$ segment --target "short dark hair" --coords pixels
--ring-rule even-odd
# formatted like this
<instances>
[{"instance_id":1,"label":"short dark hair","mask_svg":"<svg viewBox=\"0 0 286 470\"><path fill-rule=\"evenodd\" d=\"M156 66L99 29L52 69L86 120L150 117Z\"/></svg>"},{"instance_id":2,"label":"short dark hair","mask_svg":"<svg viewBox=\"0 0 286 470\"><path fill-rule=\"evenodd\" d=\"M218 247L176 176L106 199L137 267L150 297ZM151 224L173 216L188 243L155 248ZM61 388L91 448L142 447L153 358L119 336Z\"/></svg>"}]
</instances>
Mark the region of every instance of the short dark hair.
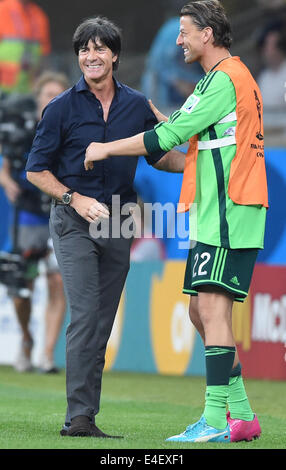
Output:
<instances>
[{"instance_id":1,"label":"short dark hair","mask_svg":"<svg viewBox=\"0 0 286 470\"><path fill-rule=\"evenodd\" d=\"M121 32L119 28L111 21L104 17L99 16L85 19L77 28L74 34L73 39L73 47L77 56L80 49L88 44L89 40L93 41L95 44L98 39L110 49L114 55L117 55L117 60L113 64L113 69L116 70L119 64L119 58L121 50Z\"/></svg>"},{"instance_id":2,"label":"short dark hair","mask_svg":"<svg viewBox=\"0 0 286 470\"><path fill-rule=\"evenodd\" d=\"M213 31L214 43L215 46L222 47L229 49L232 43L231 27L224 8L218 0L195 0L183 6L179 15L184 16L189 15L192 19L193 23L201 30L207 27L211 27Z\"/></svg>"}]
</instances>

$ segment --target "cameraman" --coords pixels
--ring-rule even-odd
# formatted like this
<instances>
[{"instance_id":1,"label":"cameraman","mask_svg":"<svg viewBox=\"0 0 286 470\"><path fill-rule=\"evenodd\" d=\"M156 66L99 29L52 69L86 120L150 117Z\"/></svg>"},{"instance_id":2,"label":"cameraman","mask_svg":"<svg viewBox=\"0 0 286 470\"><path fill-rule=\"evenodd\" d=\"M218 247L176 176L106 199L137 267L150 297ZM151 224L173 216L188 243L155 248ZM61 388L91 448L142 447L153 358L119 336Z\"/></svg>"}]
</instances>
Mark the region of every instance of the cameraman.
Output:
<instances>
[{"instance_id":1,"label":"cameraman","mask_svg":"<svg viewBox=\"0 0 286 470\"><path fill-rule=\"evenodd\" d=\"M37 201L41 193L26 181L25 172L14 174L10 159L4 156L0 176L0 183L3 187L7 197L16 210L19 205L18 215L13 227L17 234L15 239L18 248L27 262L27 268L24 275L27 288L33 291L34 281L38 274L38 261L42 254L46 267L48 290L48 300L45 317L45 342L43 355L40 366L43 372L57 372L53 360L53 353L62 324L66 308L65 300L62 282L53 250L49 240L48 214L41 214L33 212L33 207L29 210L22 210L21 207L31 203L25 200L28 194L33 195L32 201ZM20 372L32 370L31 356L33 344L33 339L29 327L32 308L31 296L23 297L17 292L12 294L17 317L22 331L21 347L14 368ZM68 88L68 80L64 75L52 72L44 72L38 79L35 85L35 96L37 108L37 120L41 119L42 112L46 105L56 96ZM26 253L38 253L38 256L30 256Z\"/></svg>"}]
</instances>

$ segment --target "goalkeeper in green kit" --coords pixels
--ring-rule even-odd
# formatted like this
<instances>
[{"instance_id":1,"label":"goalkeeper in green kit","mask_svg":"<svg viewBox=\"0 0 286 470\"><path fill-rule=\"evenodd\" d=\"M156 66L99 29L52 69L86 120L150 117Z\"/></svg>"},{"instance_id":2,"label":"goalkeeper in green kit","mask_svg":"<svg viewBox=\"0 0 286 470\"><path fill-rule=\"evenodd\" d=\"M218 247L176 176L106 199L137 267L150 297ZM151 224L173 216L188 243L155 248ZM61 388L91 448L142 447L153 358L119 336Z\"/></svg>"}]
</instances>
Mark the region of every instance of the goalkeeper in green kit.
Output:
<instances>
[{"instance_id":1,"label":"goalkeeper in green kit","mask_svg":"<svg viewBox=\"0 0 286 470\"><path fill-rule=\"evenodd\" d=\"M184 175L178 211L190 211L190 238L193 242L187 261L183 291L190 296L190 318L201 336L205 346L206 372L205 408L199 421L189 426L180 434L170 437L166 441L189 442L231 442L245 440L249 441L260 436L261 430L257 416L253 413L244 387L239 360L232 331L232 309L234 301L243 302L247 296L258 251L263 248L266 213L268 206L267 184L265 167L261 93L250 72L238 57L232 57L229 51L231 43L230 25L223 8L218 0L192 1L182 8L177 44L183 51L186 64L199 61L206 74L180 109L167 118L154 108L159 124L152 130L130 138L104 144L92 143L86 151L85 170L91 169L95 161L116 156L148 155L160 149L167 152L174 147L189 141L189 148L186 156L182 154L176 157L177 171L184 171Z\"/></svg>"}]
</instances>

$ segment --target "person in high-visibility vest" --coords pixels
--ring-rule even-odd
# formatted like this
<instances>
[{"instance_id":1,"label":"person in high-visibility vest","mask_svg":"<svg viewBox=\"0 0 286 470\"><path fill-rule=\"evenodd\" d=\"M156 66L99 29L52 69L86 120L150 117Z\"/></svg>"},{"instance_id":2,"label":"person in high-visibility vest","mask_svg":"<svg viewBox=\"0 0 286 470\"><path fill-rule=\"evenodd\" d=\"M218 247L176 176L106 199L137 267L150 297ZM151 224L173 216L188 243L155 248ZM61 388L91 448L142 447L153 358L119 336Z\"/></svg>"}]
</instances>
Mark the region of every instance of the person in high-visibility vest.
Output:
<instances>
[{"instance_id":1,"label":"person in high-visibility vest","mask_svg":"<svg viewBox=\"0 0 286 470\"><path fill-rule=\"evenodd\" d=\"M185 62L189 64L198 61L206 73L182 107L168 118L157 113L161 121L153 130L122 140L106 143L91 143L87 149L84 165L86 170L93 169L93 162L117 155L149 155L158 150L167 151L189 140L189 149L186 157L179 209L183 212L190 209L190 238L194 241L189 252L185 275L184 292L190 295L190 318L204 341L206 364L206 382L205 407L200 420L186 429L183 433L170 437L167 441L188 442L231 442L243 440L249 441L260 436L261 430L257 417L252 411L245 389L241 374L241 368L232 331L232 309L234 301L243 301L247 296L258 250L263 249L266 213L268 206L268 197L264 153L263 120L263 108L260 90L247 67L236 57L230 56L231 39L230 23L219 0L196 0L182 7L177 45L183 49ZM178 170L182 159L176 157ZM225 413L228 405L229 413Z\"/></svg>"},{"instance_id":2,"label":"person in high-visibility vest","mask_svg":"<svg viewBox=\"0 0 286 470\"><path fill-rule=\"evenodd\" d=\"M50 27L49 20L45 12L37 5L29 0L1 0L0 5L0 92L8 93L12 92L23 93L28 93L32 91L33 82L36 75L40 68L42 58L49 55L51 51L50 32Z\"/></svg>"}]
</instances>

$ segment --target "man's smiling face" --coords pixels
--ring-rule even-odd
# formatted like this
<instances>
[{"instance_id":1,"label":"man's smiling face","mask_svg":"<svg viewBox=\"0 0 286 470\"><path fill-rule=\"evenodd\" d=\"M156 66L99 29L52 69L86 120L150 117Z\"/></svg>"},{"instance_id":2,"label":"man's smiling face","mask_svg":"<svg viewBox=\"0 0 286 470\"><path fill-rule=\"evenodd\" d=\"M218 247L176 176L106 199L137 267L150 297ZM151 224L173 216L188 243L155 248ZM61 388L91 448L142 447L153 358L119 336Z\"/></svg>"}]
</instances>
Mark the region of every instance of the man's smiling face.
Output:
<instances>
[{"instance_id":1,"label":"man's smiling face","mask_svg":"<svg viewBox=\"0 0 286 470\"><path fill-rule=\"evenodd\" d=\"M177 40L177 45L183 48L185 63L192 63L199 60L202 54L203 50L204 43L203 38L204 34L204 30L200 30L193 22L191 16L187 15L181 17L180 22L180 31Z\"/></svg>"},{"instance_id":2,"label":"man's smiling face","mask_svg":"<svg viewBox=\"0 0 286 470\"><path fill-rule=\"evenodd\" d=\"M98 39L97 39L95 44L91 39L86 46L82 46L79 51L78 59L80 68L83 73L85 78L87 82L92 81L99 82L112 75L113 69L113 63L117 60L117 56L104 44Z\"/></svg>"}]
</instances>

